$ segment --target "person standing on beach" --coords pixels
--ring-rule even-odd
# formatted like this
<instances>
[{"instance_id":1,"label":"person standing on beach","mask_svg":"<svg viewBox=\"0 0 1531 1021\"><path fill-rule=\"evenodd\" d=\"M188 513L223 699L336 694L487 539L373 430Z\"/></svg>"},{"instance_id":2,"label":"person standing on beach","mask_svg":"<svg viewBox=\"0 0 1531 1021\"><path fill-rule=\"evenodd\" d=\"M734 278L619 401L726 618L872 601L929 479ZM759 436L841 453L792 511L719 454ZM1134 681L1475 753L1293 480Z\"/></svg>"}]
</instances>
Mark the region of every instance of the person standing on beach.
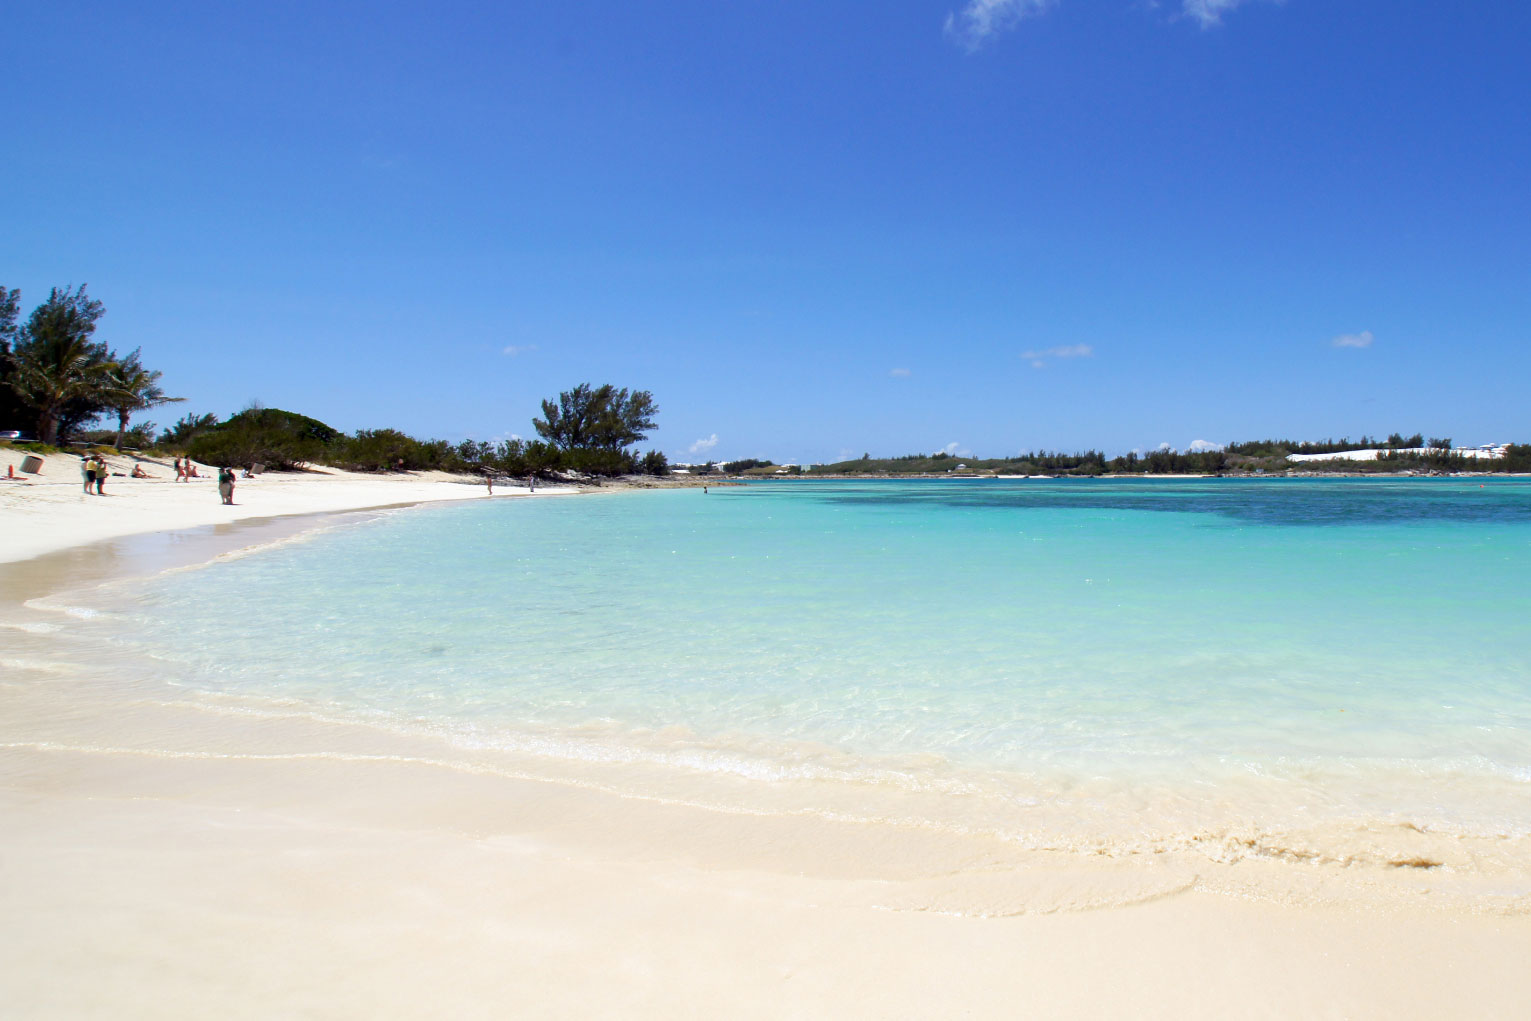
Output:
<instances>
[{"instance_id":1,"label":"person standing on beach","mask_svg":"<svg viewBox=\"0 0 1531 1021\"><path fill-rule=\"evenodd\" d=\"M493 496L493 477L492 473L486 473L485 477L487 492L489 496Z\"/></svg>"},{"instance_id":2,"label":"person standing on beach","mask_svg":"<svg viewBox=\"0 0 1531 1021\"><path fill-rule=\"evenodd\" d=\"M218 475L218 489L224 505L233 505L233 496L235 484L235 473L230 467L222 467Z\"/></svg>"},{"instance_id":3,"label":"person standing on beach","mask_svg":"<svg viewBox=\"0 0 1531 1021\"><path fill-rule=\"evenodd\" d=\"M90 464L96 488L96 495L104 495L104 485L109 469L103 458L99 455L93 455Z\"/></svg>"},{"instance_id":4,"label":"person standing on beach","mask_svg":"<svg viewBox=\"0 0 1531 1021\"><path fill-rule=\"evenodd\" d=\"M177 457L174 462L175 474L175 481L180 482L185 481L185 470L181 459Z\"/></svg>"},{"instance_id":5,"label":"person standing on beach","mask_svg":"<svg viewBox=\"0 0 1531 1021\"><path fill-rule=\"evenodd\" d=\"M92 462L89 456L82 455L80 465L83 483L83 490L85 494L91 494L94 477L94 472Z\"/></svg>"}]
</instances>

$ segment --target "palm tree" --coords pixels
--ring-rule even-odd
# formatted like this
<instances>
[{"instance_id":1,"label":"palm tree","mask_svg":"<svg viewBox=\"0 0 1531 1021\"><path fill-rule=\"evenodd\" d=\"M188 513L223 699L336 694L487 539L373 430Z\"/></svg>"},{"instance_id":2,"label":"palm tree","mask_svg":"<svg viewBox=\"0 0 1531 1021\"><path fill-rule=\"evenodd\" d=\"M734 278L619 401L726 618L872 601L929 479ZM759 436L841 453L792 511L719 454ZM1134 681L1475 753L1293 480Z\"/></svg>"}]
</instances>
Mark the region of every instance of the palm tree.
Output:
<instances>
[{"instance_id":1,"label":"palm tree","mask_svg":"<svg viewBox=\"0 0 1531 1021\"><path fill-rule=\"evenodd\" d=\"M184 397L168 397L159 385L163 372L145 369L140 360L140 349L135 349L132 353L116 362L106 375L105 389L102 395L103 402L118 415L118 430L114 445L120 451L130 417L133 413L169 403L184 401Z\"/></svg>"},{"instance_id":2,"label":"palm tree","mask_svg":"<svg viewBox=\"0 0 1531 1021\"><path fill-rule=\"evenodd\" d=\"M69 401L98 396L107 372L113 367L104 345L90 339L105 306L87 296L83 285L75 291L53 288L48 301L38 307L20 331L11 355L10 384L23 402L38 413L39 439L51 445L57 442L60 417Z\"/></svg>"}]
</instances>

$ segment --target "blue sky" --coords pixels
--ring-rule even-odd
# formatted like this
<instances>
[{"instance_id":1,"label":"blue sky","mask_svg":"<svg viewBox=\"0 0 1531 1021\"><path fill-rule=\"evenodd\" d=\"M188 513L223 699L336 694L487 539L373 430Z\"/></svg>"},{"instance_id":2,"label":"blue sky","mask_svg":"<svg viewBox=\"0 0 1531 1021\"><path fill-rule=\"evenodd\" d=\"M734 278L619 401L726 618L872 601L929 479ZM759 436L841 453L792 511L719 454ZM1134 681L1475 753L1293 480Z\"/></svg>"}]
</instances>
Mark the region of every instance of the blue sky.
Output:
<instances>
[{"instance_id":1,"label":"blue sky","mask_svg":"<svg viewBox=\"0 0 1531 1021\"><path fill-rule=\"evenodd\" d=\"M1416 429L1470 443L1530 438L1531 318L1531 5L1520 0L1457 4L1408 0L889 0L879 3L257 3L11 2L3 35L0 283L21 288L28 309L53 285L86 282L109 309L100 334L122 350L138 346L186 403L151 415L164 425L186 410L232 413L254 401L307 413L346 430L387 425L450 439L528 435L539 399L584 380L651 389L662 410L652 444L678 458L763 456L797 461L951 448L989 457L1034 448L1123 450L1277 435L1309 437Z\"/></svg>"}]
</instances>

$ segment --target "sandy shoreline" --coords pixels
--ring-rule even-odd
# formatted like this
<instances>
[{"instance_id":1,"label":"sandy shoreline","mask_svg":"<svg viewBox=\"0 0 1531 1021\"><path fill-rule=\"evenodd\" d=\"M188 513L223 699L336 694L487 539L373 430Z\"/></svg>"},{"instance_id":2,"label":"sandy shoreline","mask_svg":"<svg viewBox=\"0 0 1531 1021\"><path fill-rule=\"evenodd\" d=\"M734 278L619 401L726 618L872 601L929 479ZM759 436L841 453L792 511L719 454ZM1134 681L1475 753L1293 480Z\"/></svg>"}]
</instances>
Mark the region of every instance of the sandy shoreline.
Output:
<instances>
[{"instance_id":1,"label":"sandy shoreline","mask_svg":"<svg viewBox=\"0 0 1531 1021\"><path fill-rule=\"evenodd\" d=\"M177 484L169 467L152 461L139 461L154 478L138 479L115 474L106 484L104 496L84 495L77 456L56 454L47 456L41 474L22 476L15 480L0 478L0 563L17 561L80 545L137 534L174 531L259 518L341 512L411 504L487 498L490 494L481 480L439 472L364 474L325 468L302 473L267 473L237 482L234 507L222 505L216 486L216 469L202 465L199 479ZM495 486L494 497L530 495L524 481L515 486ZM126 471L134 458L109 458L113 472ZM550 486L535 495L574 492L571 486Z\"/></svg>"},{"instance_id":2,"label":"sandy shoreline","mask_svg":"<svg viewBox=\"0 0 1531 1021\"><path fill-rule=\"evenodd\" d=\"M51 531L52 556L5 556L0 659L0 906L1 999L23 1016L506 1016L936 1016L1020 1014L1106 1016L1517 1016L1530 992L1531 917L1433 907L1429 895L1371 903L1311 896L1286 904L1204 884L1153 864L1016 861L1001 848L936 846L931 835L779 815L739 816L617 793L598 775L552 780L514 762L467 768L439 746L356 727L170 703L100 659L69 648L69 618L24 604L37 596L206 559L245 546L296 536L331 517L223 524L201 512L179 532L79 545L91 519L70 517ZM254 519L299 513L316 498L273 486L246 489ZM386 480L308 512L419 502L386 497L412 485ZM63 491L26 518L65 517ZM1289 869L1302 886L1302 865L1243 863L1232 869ZM1018 891L1009 911L972 911L1005 903L995 886ZM19 515L4 503L0 521L9 535ZM424 481L455 490L483 500L482 488Z\"/></svg>"}]
</instances>

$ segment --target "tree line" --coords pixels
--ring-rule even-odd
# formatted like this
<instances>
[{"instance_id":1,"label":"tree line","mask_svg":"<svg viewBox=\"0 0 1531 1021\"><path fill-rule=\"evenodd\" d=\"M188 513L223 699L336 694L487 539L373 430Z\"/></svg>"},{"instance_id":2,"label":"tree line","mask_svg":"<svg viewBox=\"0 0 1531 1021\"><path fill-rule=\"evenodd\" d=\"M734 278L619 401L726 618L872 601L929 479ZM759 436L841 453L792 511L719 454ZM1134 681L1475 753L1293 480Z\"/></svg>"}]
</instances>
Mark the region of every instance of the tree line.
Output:
<instances>
[{"instance_id":1,"label":"tree line","mask_svg":"<svg viewBox=\"0 0 1531 1021\"><path fill-rule=\"evenodd\" d=\"M394 429L362 429L348 435L314 418L293 412L253 406L222 420L211 414L188 414L157 435L151 422L129 427L135 414L185 398L168 396L160 385L162 372L145 367L139 349L122 355L94 337L106 307L81 287L56 289L23 321L20 290L0 287L0 427L31 423L41 444L52 448L66 442L109 443L191 457L199 462L223 465L259 465L278 470L319 463L359 471L406 470L476 471L520 475L578 472L589 475L667 474L668 462L658 450L639 454L636 446L654 429L658 409L651 392L584 383L541 403L542 415L532 421L538 440L509 439L501 442L420 440ZM115 431L88 428L103 419L115 423Z\"/></svg>"},{"instance_id":2,"label":"tree line","mask_svg":"<svg viewBox=\"0 0 1531 1021\"><path fill-rule=\"evenodd\" d=\"M429 470L517 475L546 475L569 471L598 477L631 474L668 475L668 459L654 449L640 455L635 446L653 427L657 408L650 393L583 384L544 404L544 418L533 421L539 440L512 438L495 442L464 440L456 444L440 439L421 440L393 428L361 429L349 435L308 416L279 409L251 407L221 422L209 415L183 417L157 439L159 448L182 452L202 463L245 465L260 464L271 469L288 470L317 463L354 471Z\"/></svg>"}]
</instances>

